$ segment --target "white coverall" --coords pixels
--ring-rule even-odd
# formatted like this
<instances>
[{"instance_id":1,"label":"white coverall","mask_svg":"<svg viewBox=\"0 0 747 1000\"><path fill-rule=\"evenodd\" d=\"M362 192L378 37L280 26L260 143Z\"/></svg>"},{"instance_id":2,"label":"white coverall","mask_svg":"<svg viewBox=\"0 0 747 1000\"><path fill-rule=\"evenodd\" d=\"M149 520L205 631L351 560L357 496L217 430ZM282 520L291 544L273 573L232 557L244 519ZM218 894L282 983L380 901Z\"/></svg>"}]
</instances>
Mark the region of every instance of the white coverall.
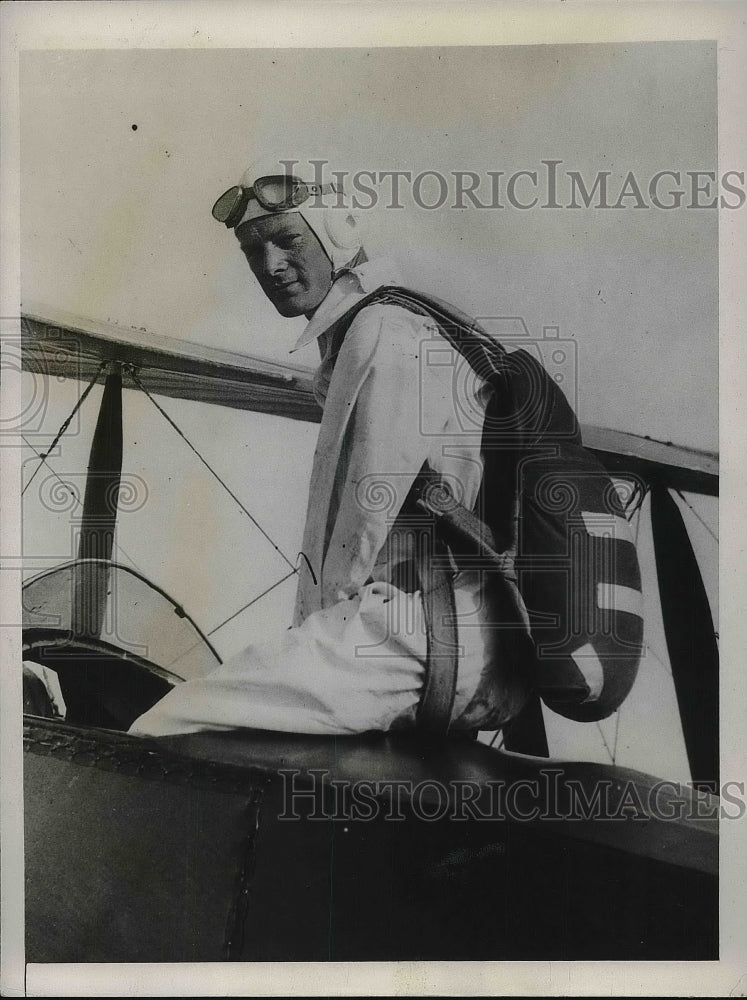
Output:
<instances>
[{"instance_id":1,"label":"white coverall","mask_svg":"<svg viewBox=\"0 0 747 1000\"><path fill-rule=\"evenodd\" d=\"M270 639L257 640L205 677L182 683L133 724L131 733L158 736L209 730L248 728L320 734L346 734L403 727L413 724L425 674L426 638L420 595L397 586L412 558L411 539L395 523L401 506L424 461L443 476L459 500L470 509L475 503L481 480L480 434L485 413L486 387L479 379L465 377L467 370L430 320L393 305L373 304L357 314L336 354L326 329L364 295L385 284L401 284L391 263L374 259L340 275L311 319L294 350L318 338L322 361L314 377L314 393L324 409L312 471L303 548L318 582L304 566L300 573L293 627ZM455 578L459 666L452 719L455 728L494 729L515 715L527 698L528 684L501 653L499 634L488 627L490 599L477 571L462 571Z\"/></svg>"}]
</instances>

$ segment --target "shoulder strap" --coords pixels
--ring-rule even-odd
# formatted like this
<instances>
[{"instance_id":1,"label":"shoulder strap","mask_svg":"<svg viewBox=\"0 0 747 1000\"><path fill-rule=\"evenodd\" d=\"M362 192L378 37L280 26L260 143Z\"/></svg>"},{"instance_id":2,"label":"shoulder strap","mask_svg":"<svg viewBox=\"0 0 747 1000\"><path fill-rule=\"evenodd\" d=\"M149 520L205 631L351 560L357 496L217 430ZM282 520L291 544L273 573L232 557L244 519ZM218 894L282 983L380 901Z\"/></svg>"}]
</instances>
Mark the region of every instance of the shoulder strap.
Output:
<instances>
[{"instance_id":1,"label":"shoulder strap","mask_svg":"<svg viewBox=\"0 0 747 1000\"><path fill-rule=\"evenodd\" d=\"M513 562L497 551L489 529L471 512L450 500L444 508L432 502L438 494L440 478L426 466L417 478L413 491L413 498L420 511L430 517L431 528L423 532L417 548L417 570L422 597L427 639L426 676L417 715L418 728L432 736L443 736L448 732L454 703L458 665L458 642L450 549L473 557L486 558L504 580L506 619L517 623L522 637L526 638L528 630L522 616L523 607L513 579ZM432 319L452 347L459 352L477 373L494 384L497 378L505 376L505 350L472 318L436 298L398 286L383 286L361 299L332 326L332 336L341 341L358 313L371 304L392 304Z\"/></svg>"},{"instance_id":2,"label":"shoulder strap","mask_svg":"<svg viewBox=\"0 0 747 1000\"><path fill-rule=\"evenodd\" d=\"M504 448L510 446L522 450L542 444L554 445L561 440L582 444L576 416L559 387L550 377L541 363L527 351L520 348L510 353L475 320L453 306L425 293L394 285L380 287L360 300L330 327L335 336L342 338L359 311L374 303L397 305L410 311L433 319L448 342L468 363L476 374L490 383L494 390L486 419L486 427L497 434Z\"/></svg>"},{"instance_id":3,"label":"shoulder strap","mask_svg":"<svg viewBox=\"0 0 747 1000\"><path fill-rule=\"evenodd\" d=\"M503 359L508 356L501 344L488 334L478 322L453 306L424 293L396 285L385 285L364 296L329 328L333 336L343 336L359 312L368 306L376 303L397 305L410 311L433 319L446 339L468 362L478 375L491 380L504 373Z\"/></svg>"}]
</instances>

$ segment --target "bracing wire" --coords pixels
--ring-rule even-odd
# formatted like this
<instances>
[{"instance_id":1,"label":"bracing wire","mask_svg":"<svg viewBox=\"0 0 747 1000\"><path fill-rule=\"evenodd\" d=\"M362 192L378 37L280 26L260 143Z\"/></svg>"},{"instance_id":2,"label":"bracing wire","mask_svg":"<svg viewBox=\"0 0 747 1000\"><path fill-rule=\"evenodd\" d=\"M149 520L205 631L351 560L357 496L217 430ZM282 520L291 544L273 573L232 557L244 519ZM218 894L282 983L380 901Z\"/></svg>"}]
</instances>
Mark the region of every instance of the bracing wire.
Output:
<instances>
[{"instance_id":1,"label":"bracing wire","mask_svg":"<svg viewBox=\"0 0 747 1000\"><path fill-rule=\"evenodd\" d=\"M680 498L692 512L696 518L717 543L719 542L719 537L707 523L693 506L685 497L681 491L677 489L675 491Z\"/></svg>"},{"instance_id":2,"label":"bracing wire","mask_svg":"<svg viewBox=\"0 0 747 1000\"><path fill-rule=\"evenodd\" d=\"M135 373L131 371L131 377L133 381L183 440L204 466L235 502L239 507L249 518L252 523L279 554L291 569L293 573L297 573L297 568L260 524L238 497L186 436L178 425L145 388Z\"/></svg>"},{"instance_id":3,"label":"bracing wire","mask_svg":"<svg viewBox=\"0 0 747 1000\"><path fill-rule=\"evenodd\" d=\"M73 418L82 405L102 373L109 363L108 361L104 361L100 365L96 373L83 391L68 417L64 420L51 444L46 452L41 454L37 453L35 449L32 449L40 460L30 478L22 490L21 495L22 497L33 481L42 465L46 463L47 459L61 438L67 430Z\"/></svg>"},{"instance_id":4,"label":"bracing wire","mask_svg":"<svg viewBox=\"0 0 747 1000\"><path fill-rule=\"evenodd\" d=\"M669 675L670 677L674 677L672 673L671 668L661 656L660 656L649 642L646 645L646 650L651 653L658 662L662 665Z\"/></svg>"},{"instance_id":5,"label":"bracing wire","mask_svg":"<svg viewBox=\"0 0 747 1000\"><path fill-rule=\"evenodd\" d=\"M599 722L597 720L596 725L601 737L603 743L613 765L615 762L614 756L612 751L609 746L603 730Z\"/></svg>"},{"instance_id":6,"label":"bracing wire","mask_svg":"<svg viewBox=\"0 0 747 1000\"><path fill-rule=\"evenodd\" d=\"M69 483L66 483L52 466L46 461L47 467L55 478L70 494L77 508L82 506L82 502L71 488ZM134 568L145 575L143 570L134 559L123 547L117 540L115 535L114 545L117 550L129 560ZM41 456L27 439L24 435L20 435L23 441L37 457L46 459L47 456Z\"/></svg>"},{"instance_id":7,"label":"bracing wire","mask_svg":"<svg viewBox=\"0 0 747 1000\"><path fill-rule=\"evenodd\" d=\"M269 593L298 572L298 568L294 568L294 570L286 574L225 619L204 634L207 636L211 636ZM198 640L185 650L174 660L168 664L169 669L190 653L195 648L201 644Z\"/></svg>"},{"instance_id":8,"label":"bracing wire","mask_svg":"<svg viewBox=\"0 0 747 1000\"><path fill-rule=\"evenodd\" d=\"M209 631L206 635L212 635L292 576L299 572L298 565L294 565L227 484L192 443L177 424L144 387L133 371L130 371L131 379L147 397L163 417L184 441L190 449L246 515L260 532L290 567L290 571ZM69 486L49 464L47 459L65 432L104 370L111 362L103 361L93 377L80 396L69 415L63 422L49 447L45 453L39 453L23 434L22 439L40 461L22 491L22 497L33 481L42 465L46 464L52 474L62 486L69 490ZM137 562L117 543L116 548L137 568ZM80 501L77 496L72 495L76 505L80 507ZM301 552L299 559L302 555L308 564L308 558ZM309 569L314 577L313 571L309 564Z\"/></svg>"},{"instance_id":9,"label":"bracing wire","mask_svg":"<svg viewBox=\"0 0 747 1000\"><path fill-rule=\"evenodd\" d=\"M206 633L208 636L212 635L254 604L299 571L295 566L293 569L271 585L262 592Z\"/></svg>"},{"instance_id":10,"label":"bracing wire","mask_svg":"<svg viewBox=\"0 0 747 1000\"><path fill-rule=\"evenodd\" d=\"M621 709L618 709L616 714L615 729L612 759L612 763L615 764L616 762L618 743Z\"/></svg>"}]
</instances>

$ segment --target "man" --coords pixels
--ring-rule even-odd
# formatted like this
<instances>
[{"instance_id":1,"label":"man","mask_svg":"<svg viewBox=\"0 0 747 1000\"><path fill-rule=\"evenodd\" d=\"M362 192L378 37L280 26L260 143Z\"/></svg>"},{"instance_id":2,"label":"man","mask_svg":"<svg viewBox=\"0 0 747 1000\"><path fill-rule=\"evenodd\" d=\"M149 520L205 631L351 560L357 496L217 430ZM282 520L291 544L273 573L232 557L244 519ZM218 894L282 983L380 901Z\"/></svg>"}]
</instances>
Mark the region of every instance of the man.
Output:
<instances>
[{"instance_id":1,"label":"man","mask_svg":"<svg viewBox=\"0 0 747 1000\"><path fill-rule=\"evenodd\" d=\"M361 216L345 207L340 184L306 183L275 163L274 170L253 170L216 202L213 215L232 229L253 273L281 316L308 318L295 350L317 340L322 360L313 377L314 392L324 411L312 471L303 547L307 562L300 571L293 627L273 639L253 643L208 676L179 685L132 726L131 733L161 735L243 727L312 733L341 734L414 726L433 661L422 598L430 583L417 568L418 535L412 531L406 499L425 462L467 509L476 503L482 475L479 434L463 435L459 415L467 406L476 432L485 413L486 392L479 380L455 388L452 365L442 363L448 348L433 320L396 305L373 303L360 310L341 337L340 320L362 297L383 285L400 284L392 263L367 259L360 240ZM459 656L451 720L453 729L497 728L521 710L529 684L501 646L490 595L479 572L464 569L452 574Z\"/></svg>"}]
</instances>

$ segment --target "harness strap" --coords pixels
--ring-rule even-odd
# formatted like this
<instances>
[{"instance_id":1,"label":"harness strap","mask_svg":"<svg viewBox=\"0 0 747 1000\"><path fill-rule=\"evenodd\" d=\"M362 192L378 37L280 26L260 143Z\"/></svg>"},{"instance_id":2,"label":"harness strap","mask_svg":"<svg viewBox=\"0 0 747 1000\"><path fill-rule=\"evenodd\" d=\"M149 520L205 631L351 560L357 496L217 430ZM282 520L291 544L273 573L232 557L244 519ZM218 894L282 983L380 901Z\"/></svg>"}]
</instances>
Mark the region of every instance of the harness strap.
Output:
<instances>
[{"instance_id":1,"label":"harness strap","mask_svg":"<svg viewBox=\"0 0 747 1000\"><path fill-rule=\"evenodd\" d=\"M416 563L423 605L427 642L427 658L426 677L417 714L417 725L423 731L434 736L445 736L449 728L455 695L458 664L458 647L452 570L446 543L435 533L423 531L419 540Z\"/></svg>"},{"instance_id":2,"label":"harness strap","mask_svg":"<svg viewBox=\"0 0 747 1000\"><path fill-rule=\"evenodd\" d=\"M479 565L491 582L491 595L498 621L505 627L501 634L501 642L506 655L532 675L535 662L535 650L530 631L528 614L518 588L513 551L498 552L490 528L479 518L456 501L447 484L426 462L417 479L407 505L429 518L427 529L422 531L416 550L416 566L422 595L427 636L427 674L417 717L418 727L432 735L443 736L448 732L455 694L458 663L458 641L453 583L453 565Z\"/></svg>"}]
</instances>

